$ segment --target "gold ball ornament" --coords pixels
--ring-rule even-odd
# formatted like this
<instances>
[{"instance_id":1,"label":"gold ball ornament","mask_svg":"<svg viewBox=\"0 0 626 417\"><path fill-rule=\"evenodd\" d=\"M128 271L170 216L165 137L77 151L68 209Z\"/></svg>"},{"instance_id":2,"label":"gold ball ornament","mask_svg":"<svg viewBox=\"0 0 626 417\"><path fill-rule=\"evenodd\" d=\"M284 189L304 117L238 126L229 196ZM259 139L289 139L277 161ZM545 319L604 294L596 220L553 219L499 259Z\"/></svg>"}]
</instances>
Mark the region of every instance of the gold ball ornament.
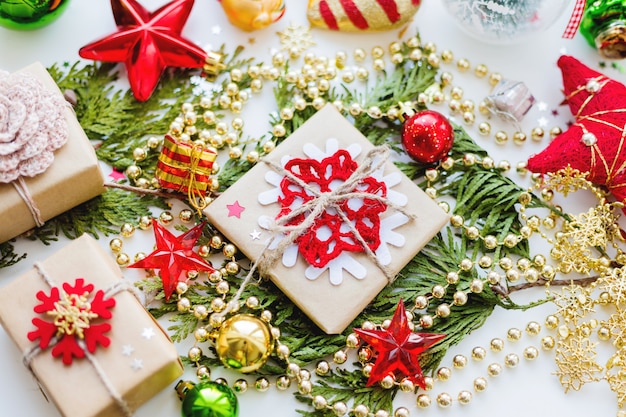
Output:
<instances>
[{"instance_id":1,"label":"gold ball ornament","mask_svg":"<svg viewBox=\"0 0 626 417\"><path fill-rule=\"evenodd\" d=\"M250 314L237 314L224 322L220 328L215 342L217 355L223 364L229 368L237 370L243 373L253 372L263 366L267 360L274 347L274 343L269 326L264 321Z\"/></svg>"},{"instance_id":2,"label":"gold ball ornament","mask_svg":"<svg viewBox=\"0 0 626 417\"><path fill-rule=\"evenodd\" d=\"M358 32L387 31L408 24L420 6L421 0L353 0L354 7L348 13L343 6L343 0L309 0L307 15L309 21L313 27L337 31Z\"/></svg>"},{"instance_id":3,"label":"gold ball ornament","mask_svg":"<svg viewBox=\"0 0 626 417\"><path fill-rule=\"evenodd\" d=\"M221 4L227 17L231 24L245 31L252 31L262 29L279 20L283 15L285 11L285 6L283 0L221 0Z\"/></svg>"}]
</instances>

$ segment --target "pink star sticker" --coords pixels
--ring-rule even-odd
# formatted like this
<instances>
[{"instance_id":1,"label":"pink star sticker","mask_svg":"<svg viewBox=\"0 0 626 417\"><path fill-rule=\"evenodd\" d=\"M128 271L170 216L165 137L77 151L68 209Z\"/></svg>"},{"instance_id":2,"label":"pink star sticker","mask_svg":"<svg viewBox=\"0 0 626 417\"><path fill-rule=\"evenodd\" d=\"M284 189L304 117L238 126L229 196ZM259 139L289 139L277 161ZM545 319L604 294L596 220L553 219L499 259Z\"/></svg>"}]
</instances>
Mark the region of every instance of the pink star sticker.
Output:
<instances>
[{"instance_id":1,"label":"pink star sticker","mask_svg":"<svg viewBox=\"0 0 626 417\"><path fill-rule=\"evenodd\" d=\"M125 178L125 177L124 173L115 169L113 169L111 173L109 175L114 181L118 181Z\"/></svg>"},{"instance_id":2,"label":"pink star sticker","mask_svg":"<svg viewBox=\"0 0 626 417\"><path fill-rule=\"evenodd\" d=\"M234 217L241 218L241 214L245 209L244 207L240 205L238 201L236 201L232 204L230 204L226 205L226 206L228 210L228 217Z\"/></svg>"}]
</instances>

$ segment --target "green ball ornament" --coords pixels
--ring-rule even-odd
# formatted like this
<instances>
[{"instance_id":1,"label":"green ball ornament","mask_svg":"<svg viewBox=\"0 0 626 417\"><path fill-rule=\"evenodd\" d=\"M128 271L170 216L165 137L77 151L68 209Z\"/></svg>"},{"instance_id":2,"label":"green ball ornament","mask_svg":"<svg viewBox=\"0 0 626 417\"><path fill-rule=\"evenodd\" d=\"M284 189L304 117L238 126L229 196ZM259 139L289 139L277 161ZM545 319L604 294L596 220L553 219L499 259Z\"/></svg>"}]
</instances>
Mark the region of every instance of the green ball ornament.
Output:
<instances>
[{"instance_id":1,"label":"green ball ornament","mask_svg":"<svg viewBox=\"0 0 626 417\"><path fill-rule=\"evenodd\" d=\"M182 402L182 417L238 417L238 401L236 396L230 388L226 385L210 381L205 381L197 384L186 390Z\"/></svg>"},{"instance_id":2,"label":"green ball ornament","mask_svg":"<svg viewBox=\"0 0 626 417\"><path fill-rule=\"evenodd\" d=\"M19 30L27 30L38 29L51 23L59 17L67 7L69 0L0 0L0 26L10 29Z\"/></svg>"}]
</instances>

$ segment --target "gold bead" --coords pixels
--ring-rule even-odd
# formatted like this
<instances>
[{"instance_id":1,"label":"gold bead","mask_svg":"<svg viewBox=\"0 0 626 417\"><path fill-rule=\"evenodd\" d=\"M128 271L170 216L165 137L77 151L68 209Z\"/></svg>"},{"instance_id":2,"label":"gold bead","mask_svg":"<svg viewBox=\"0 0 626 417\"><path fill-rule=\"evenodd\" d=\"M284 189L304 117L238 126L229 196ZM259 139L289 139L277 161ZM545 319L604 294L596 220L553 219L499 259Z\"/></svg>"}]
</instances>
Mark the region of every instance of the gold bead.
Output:
<instances>
[{"instance_id":1,"label":"gold bead","mask_svg":"<svg viewBox=\"0 0 626 417\"><path fill-rule=\"evenodd\" d=\"M317 362L315 370L316 374L317 374L322 376L328 374L329 371L330 373L330 366L328 362L324 360Z\"/></svg>"},{"instance_id":2,"label":"gold bead","mask_svg":"<svg viewBox=\"0 0 626 417\"><path fill-rule=\"evenodd\" d=\"M471 392L466 390L463 390L459 392L458 396L458 400L460 404L465 405L469 404L472 398L472 394Z\"/></svg>"},{"instance_id":3,"label":"gold bead","mask_svg":"<svg viewBox=\"0 0 626 417\"><path fill-rule=\"evenodd\" d=\"M494 86L499 83L502 79L503 78L501 74L496 72L497 73L491 73L489 76L489 81L490 85Z\"/></svg>"},{"instance_id":4,"label":"gold bead","mask_svg":"<svg viewBox=\"0 0 626 417\"><path fill-rule=\"evenodd\" d=\"M215 288L216 292L221 295L229 294L227 293L230 291L230 287L229 283L223 280L219 282L218 282Z\"/></svg>"},{"instance_id":5,"label":"gold bead","mask_svg":"<svg viewBox=\"0 0 626 417\"><path fill-rule=\"evenodd\" d=\"M464 221L463 217L459 215L454 215L450 218L450 222L453 227L460 227L463 225Z\"/></svg>"},{"instance_id":6,"label":"gold bead","mask_svg":"<svg viewBox=\"0 0 626 417\"><path fill-rule=\"evenodd\" d=\"M491 125L487 122L480 122L478 126L478 130L481 135L486 136L490 134L491 132Z\"/></svg>"},{"instance_id":7,"label":"gold bead","mask_svg":"<svg viewBox=\"0 0 626 417\"><path fill-rule=\"evenodd\" d=\"M229 150L229 155L230 159L236 160L241 158L243 155L243 151L238 147L234 147Z\"/></svg>"},{"instance_id":8,"label":"gold bead","mask_svg":"<svg viewBox=\"0 0 626 417\"><path fill-rule=\"evenodd\" d=\"M494 137L497 144L501 145L505 144L508 140L508 136L506 132L502 131L497 131Z\"/></svg>"},{"instance_id":9,"label":"gold bead","mask_svg":"<svg viewBox=\"0 0 626 417\"><path fill-rule=\"evenodd\" d=\"M483 360L486 356L487 352L486 351L483 347L477 346L472 349L472 359L479 361Z\"/></svg>"},{"instance_id":10,"label":"gold bead","mask_svg":"<svg viewBox=\"0 0 626 417\"><path fill-rule=\"evenodd\" d=\"M504 238L503 243L506 247L511 248L515 247L518 244L519 240L517 236L513 234L506 234L508 235Z\"/></svg>"},{"instance_id":11,"label":"gold bead","mask_svg":"<svg viewBox=\"0 0 626 417\"><path fill-rule=\"evenodd\" d=\"M470 283L470 291L477 294L482 292L484 288L484 283L482 280L478 279L473 279Z\"/></svg>"},{"instance_id":12,"label":"gold bead","mask_svg":"<svg viewBox=\"0 0 626 417\"><path fill-rule=\"evenodd\" d=\"M443 303L436 307L436 315L439 317L445 318L450 316L451 312L450 306L447 303Z\"/></svg>"},{"instance_id":13,"label":"gold bead","mask_svg":"<svg viewBox=\"0 0 626 417\"><path fill-rule=\"evenodd\" d=\"M210 369L206 366L199 366L196 371L196 375L199 380L207 380L210 378L211 374Z\"/></svg>"},{"instance_id":14,"label":"gold bead","mask_svg":"<svg viewBox=\"0 0 626 417\"><path fill-rule=\"evenodd\" d=\"M491 250L496 248L498 244L498 241L496 237L492 235L488 235L484 237L484 244L486 248L487 249Z\"/></svg>"},{"instance_id":15,"label":"gold bead","mask_svg":"<svg viewBox=\"0 0 626 417\"><path fill-rule=\"evenodd\" d=\"M484 391L487 387L487 381L486 379L482 377L479 377L474 380L474 387L475 391L480 392Z\"/></svg>"},{"instance_id":16,"label":"gold bead","mask_svg":"<svg viewBox=\"0 0 626 417\"><path fill-rule=\"evenodd\" d=\"M495 285L499 284L502 278L500 274L496 271L489 271L486 277L487 282L491 285Z\"/></svg>"},{"instance_id":17,"label":"gold bead","mask_svg":"<svg viewBox=\"0 0 626 417\"><path fill-rule=\"evenodd\" d=\"M524 349L523 354L523 355L526 360L533 360L537 358L539 353L537 349L533 346L529 346Z\"/></svg>"},{"instance_id":18,"label":"gold bead","mask_svg":"<svg viewBox=\"0 0 626 417\"><path fill-rule=\"evenodd\" d=\"M562 129L558 126L556 127L551 128L549 132L551 139L555 139L554 138L562 133Z\"/></svg>"},{"instance_id":19,"label":"gold bead","mask_svg":"<svg viewBox=\"0 0 626 417\"><path fill-rule=\"evenodd\" d=\"M465 258L460 262L459 267L462 271L469 271L474 267L474 263L471 259L467 258Z\"/></svg>"},{"instance_id":20,"label":"gold bead","mask_svg":"<svg viewBox=\"0 0 626 417\"><path fill-rule=\"evenodd\" d=\"M177 302L177 310L180 312L185 312L189 311L191 307L191 303L189 299L185 297L181 297Z\"/></svg>"},{"instance_id":21,"label":"gold bead","mask_svg":"<svg viewBox=\"0 0 626 417\"><path fill-rule=\"evenodd\" d=\"M505 356L504 362L506 367L512 368L517 366L519 362L519 357L518 355L514 353L510 353Z\"/></svg>"},{"instance_id":22,"label":"gold bead","mask_svg":"<svg viewBox=\"0 0 626 417\"><path fill-rule=\"evenodd\" d=\"M367 417L369 413L369 408L362 404L360 404L355 406L352 412L353 416L356 417Z\"/></svg>"},{"instance_id":23,"label":"gold bead","mask_svg":"<svg viewBox=\"0 0 626 417\"><path fill-rule=\"evenodd\" d=\"M522 132L518 131L513 134L513 139L515 144L518 145L523 145L526 141L527 137L525 136L527 135Z\"/></svg>"},{"instance_id":24,"label":"gold bead","mask_svg":"<svg viewBox=\"0 0 626 417\"><path fill-rule=\"evenodd\" d=\"M482 64L478 64L475 68L474 72L477 77L481 78L486 76L488 72L488 69L486 65Z\"/></svg>"},{"instance_id":25,"label":"gold bead","mask_svg":"<svg viewBox=\"0 0 626 417\"><path fill-rule=\"evenodd\" d=\"M507 271L506 271L505 275L508 282L509 281L511 283L515 283L519 281L520 279L520 273L517 271L512 269Z\"/></svg>"},{"instance_id":26,"label":"gold bead","mask_svg":"<svg viewBox=\"0 0 626 417\"><path fill-rule=\"evenodd\" d=\"M452 372L449 368L445 367L442 367L437 370L436 374L438 379L442 381L447 381L451 376Z\"/></svg>"},{"instance_id":27,"label":"gold bead","mask_svg":"<svg viewBox=\"0 0 626 417\"><path fill-rule=\"evenodd\" d=\"M405 407L398 407L394 412L394 417L410 417L410 413L408 409ZM384 417L376 413L375 417ZM378 410L381 411L385 411L383 410Z\"/></svg>"},{"instance_id":28,"label":"gold bead","mask_svg":"<svg viewBox=\"0 0 626 417\"><path fill-rule=\"evenodd\" d=\"M459 354L454 356L452 361L455 368L460 369L464 368L467 364L467 357L464 356Z\"/></svg>"},{"instance_id":29,"label":"gold bead","mask_svg":"<svg viewBox=\"0 0 626 417\"><path fill-rule=\"evenodd\" d=\"M127 266L130 262L130 257L125 253L119 253L116 257L116 263L120 266Z\"/></svg>"},{"instance_id":30,"label":"gold bead","mask_svg":"<svg viewBox=\"0 0 626 417\"><path fill-rule=\"evenodd\" d=\"M503 340L498 338L495 338L491 340L490 345L491 350L495 352L499 352L503 350L504 346L504 342Z\"/></svg>"},{"instance_id":31,"label":"gold bead","mask_svg":"<svg viewBox=\"0 0 626 417\"><path fill-rule=\"evenodd\" d=\"M404 392L413 392L415 389L415 385L409 378L405 378L400 382L399 386L400 390Z\"/></svg>"},{"instance_id":32,"label":"gold bead","mask_svg":"<svg viewBox=\"0 0 626 417\"><path fill-rule=\"evenodd\" d=\"M423 381L423 389L426 391L431 391L434 387L434 383L435 383L433 378L429 376L424 376Z\"/></svg>"},{"instance_id":33,"label":"gold bead","mask_svg":"<svg viewBox=\"0 0 626 417\"><path fill-rule=\"evenodd\" d=\"M202 352L201 348L197 346L194 346L189 349L188 354L189 359L193 362L197 362L202 356Z\"/></svg>"},{"instance_id":34,"label":"gold bead","mask_svg":"<svg viewBox=\"0 0 626 417\"><path fill-rule=\"evenodd\" d=\"M270 388L270 384L269 380L265 377L260 377L256 379L255 384L255 389L260 392L264 392L268 390Z\"/></svg>"},{"instance_id":35,"label":"gold bead","mask_svg":"<svg viewBox=\"0 0 626 417\"><path fill-rule=\"evenodd\" d=\"M415 300L415 305L416 309L425 309L428 305L429 304L428 300L425 296L421 295L419 296L417 296Z\"/></svg>"},{"instance_id":36,"label":"gold bead","mask_svg":"<svg viewBox=\"0 0 626 417\"><path fill-rule=\"evenodd\" d=\"M466 293L462 291L456 291L453 296L453 301L454 305L459 306L465 305L468 301L468 297Z\"/></svg>"},{"instance_id":37,"label":"gold bead","mask_svg":"<svg viewBox=\"0 0 626 417\"><path fill-rule=\"evenodd\" d=\"M434 320L432 316L428 315L422 315L420 318L420 324L422 328L429 328L433 326L434 322Z\"/></svg>"},{"instance_id":38,"label":"gold bead","mask_svg":"<svg viewBox=\"0 0 626 417\"><path fill-rule=\"evenodd\" d=\"M554 338L551 336L546 336L541 339L541 345L543 350L550 350L554 348L556 344Z\"/></svg>"},{"instance_id":39,"label":"gold bead","mask_svg":"<svg viewBox=\"0 0 626 417\"><path fill-rule=\"evenodd\" d=\"M491 363L487 368L487 372L490 377L494 377L499 376L502 371L502 367L499 364L495 363Z\"/></svg>"},{"instance_id":40,"label":"gold bead","mask_svg":"<svg viewBox=\"0 0 626 417\"><path fill-rule=\"evenodd\" d=\"M462 58L457 61L457 69L460 71L465 71L469 69L470 68L470 64L468 60L464 58Z\"/></svg>"},{"instance_id":41,"label":"gold bead","mask_svg":"<svg viewBox=\"0 0 626 417\"><path fill-rule=\"evenodd\" d=\"M268 310L263 310L260 315L261 320L262 320L267 323L270 323L272 319L272 313Z\"/></svg>"},{"instance_id":42,"label":"gold bead","mask_svg":"<svg viewBox=\"0 0 626 417\"><path fill-rule=\"evenodd\" d=\"M416 402L418 407L423 409L428 408L431 404L431 397L426 394L419 394L416 399Z\"/></svg>"},{"instance_id":43,"label":"gold bead","mask_svg":"<svg viewBox=\"0 0 626 417\"><path fill-rule=\"evenodd\" d=\"M117 238L113 238L109 243L109 246L112 251L117 253L117 252L121 251L123 246L123 242L121 239Z\"/></svg>"},{"instance_id":44,"label":"gold bead","mask_svg":"<svg viewBox=\"0 0 626 417\"><path fill-rule=\"evenodd\" d=\"M360 344L360 340L357 334L353 333L350 333L346 338L346 346L349 348L355 348Z\"/></svg>"},{"instance_id":45,"label":"gold bead","mask_svg":"<svg viewBox=\"0 0 626 417\"><path fill-rule=\"evenodd\" d=\"M394 387L395 383L395 378L391 375L386 375L379 383L382 388L385 389L390 389Z\"/></svg>"},{"instance_id":46,"label":"gold bead","mask_svg":"<svg viewBox=\"0 0 626 417\"><path fill-rule=\"evenodd\" d=\"M383 59L376 59L373 61L372 68L376 71L381 71L385 69L385 63Z\"/></svg>"},{"instance_id":47,"label":"gold bead","mask_svg":"<svg viewBox=\"0 0 626 417\"><path fill-rule=\"evenodd\" d=\"M466 232L467 237L472 240L475 240L480 236L480 232L477 227L473 226L469 226L471 227L467 227Z\"/></svg>"},{"instance_id":48,"label":"gold bead","mask_svg":"<svg viewBox=\"0 0 626 417\"><path fill-rule=\"evenodd\" d=\"M347 360L347 353L342 350L335 352L335 354L333 356L333 362L337 363L338 364L342 364L346 362Z\"/></svg>"},{"instance_id":49,"label":"gold bead","mask_svg":"<svg viewBox=\"0 0 626 417\"><path fill-rule=\"evenodd\" d=\"M439 299L444 297L446 293L446 289L441 285L435 285L432 289L432 296Z\"/></svg>"},{"instance_id":50,"label":"gold bead","mask_svg":"<svg viewBox=\"0 0 626 417\"><path fill-rule=\"evenodd\" d=\"M334 403L332 407L332 410L334 414L338 417L340 417L344 416L348 413L349 409L347 405L343 402L339 401L335 403Z\"/></svg>"},{"instance_id":51,"label":"gold bead","mask_svg":"<svg viewBox=\"0 0 626 417\"><path fill-rule=\"evenodd\" d=\"M195 305L193 308L193 313L196 318L200 320L204 320L208 315L209 312L206 306L199 304L200 305Z\"/></svg>"},{"instance_id":52,"label":"gold bead","mask_svg":"<svg viewBox=\"0 0 626 417\"><path fill-rule=\"evenodd\" d=\"M492 158L488 157L484 157L482 161L482 166L486 169L493 169L495 165L495 161Z\"/></svg>"},{"instance_id":53,"label":"gold bead","mask_svg":"<svg viewBox=\"0 0 626 417\"><path fill-rule=\"evenodd\" d=\"M441 53L441 59L446 63L450 63L454 60L454 56L452 51L448 50L443 50Z\"/></svg>"},{"instance_id":54,"label":"gold bead","mask_svg":"<svg viewBox=\"0 0 626 417\"><path fill-rule=\"evenodd\" d=\"M545 324L547 328L553 330L557 328L559 324L559 319L557 316L553 315L548 315L545 320Z\"/></svg>"},{"instance_id":55,"label":"gold bead","mask_svg":"<svg viewBox=\"0 0 626 417\"><path fill-rule=\"evenodd\" d=\"M248 382L244 379L237 379L233 384L233 390L237 393L244 393L247 391L248 387Z\"/></svg>"},{"instance_id":56,"label":"gold bead","mask_svg":"<svg viewBox=\"0 0 626 417\"><path fill-rule=\"evenodd\" d=\"M541 326L538 322L534 321L532 321L528 323L526 327L526 331L529 335L533 336L538 335L541 330Z\"/></svg>"},{"instance_id":57,"label":"gold bead","mask_svg":"<svg viewBox=\"0 0 626 417\"><path fill-rule=\"evenodd\" d=\"M165 211L159 214L159 221L164 225L169 225L174 219L173 215L169 211Z\"/></svg>"},{"instance_id":58,"label":"gold bead","mask_svg":"<svg viewBox=\"0 0 626 417\"><path fill-rule=\"evenodd\" d=\"M478 261L478 265L482 268L485 269L490 268L493 262L492 258L488 256L481 256Z\"/></svg>"},{"instance_id":59,"label":"gold bead","mask_svg":"<svg viewBox=\"0 0 626 417\"><path fill-rule=\"evenodd\" d=\"M326 399L322 396L318 395L314 396L312 402L313 407L317 410L321 410L326 408L328 404Z\"/></svg>"},{"instance_id":60,"label":"gold bead","mask_svg":"<svg viewBox=\"0 0 626 417\"><path fill-rule=\"evenodd\" d=\"M542 140L545 134L544 130L543 129L539 127L536 127L532 129L531 134L531 139L534 141L538 142Z\"/></svg>"},{"instance_id":61,"label":"gold bead","mask_svg":"<svg viewBox=\"0 0 626 417\"><path fill-rule=\"evenodd\" d=\"M194 332L194 338L199 342L203 342L207 340L209 336L209 334L208 330L204 327L198 327Z\"/></svg>"},{"instance_id":62,"label":"gold bead","mask_svg":"<svg viewBox=\"0 0 626 417\"><path fill-rule=\"evenodd\" d=\"M270 330L266 323L253 315L245 314L239 314L230 318L223 323L218 333L215 343L217 355L225 366L245 373L255 371L265 364L274 347L274 341L270 333Z\"/></svg>"},{"instance_id":63,"label":"gold bead","mask_svg":"<svg viewBox=\"0 0 626 417\"><path fill-rule=\"evenodd\" d=\"M437 396L436 400L439 407L443 408L447 408L451 406L452 402L452 398L448 393L444 392L442 392Z\"/></svg>"},{"instance_id":64,"label":"gold bead","mask_svg":"<svg viewBox=\"0 0 626 417\"><path fill-rule=\"evenodd\" d=\"M522 332L520 329L514 328L510 328L507 332L507 339L510 341L518 341L522 336Z\"/></svg>"}]
</instances>

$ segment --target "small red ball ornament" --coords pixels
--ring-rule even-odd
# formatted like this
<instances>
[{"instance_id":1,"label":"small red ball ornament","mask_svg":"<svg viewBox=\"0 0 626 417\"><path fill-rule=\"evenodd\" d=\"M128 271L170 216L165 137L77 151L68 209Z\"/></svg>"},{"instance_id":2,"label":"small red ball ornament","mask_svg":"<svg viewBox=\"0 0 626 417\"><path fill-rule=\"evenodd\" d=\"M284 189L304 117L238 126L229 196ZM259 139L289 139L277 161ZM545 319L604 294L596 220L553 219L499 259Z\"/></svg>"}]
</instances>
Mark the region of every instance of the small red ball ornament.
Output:
<instances>
[{"instance_id":1,"label":"small red ball ornament","mask_svg":"<svg viewBox=\"0 0 626 417\"><path fill-rule=\"evenodd\" d=\"M402 143L408 155L413 159L421 163L432 163L442 160L448 153L452 147L454 139L454 130L452 126L444 115L438 112L429 110L425 110L417 113L409 118L404 124L402 134Z\"/></svg>"}]
</instances>

